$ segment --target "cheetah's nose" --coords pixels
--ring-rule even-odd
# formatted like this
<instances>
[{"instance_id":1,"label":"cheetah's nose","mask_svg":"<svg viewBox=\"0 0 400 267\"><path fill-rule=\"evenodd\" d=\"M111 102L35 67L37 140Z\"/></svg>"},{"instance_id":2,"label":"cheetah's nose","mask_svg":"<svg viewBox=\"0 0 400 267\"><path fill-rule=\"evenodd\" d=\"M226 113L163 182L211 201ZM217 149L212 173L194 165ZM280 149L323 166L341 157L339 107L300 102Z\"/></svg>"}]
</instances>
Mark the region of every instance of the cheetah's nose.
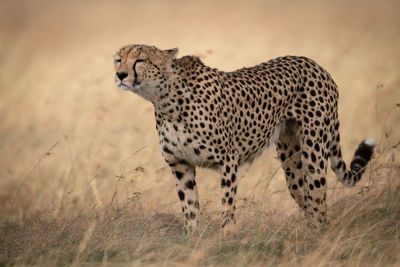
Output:
<instances>
[{"instance_id":1,"label":"cheetah's nose","mask_svg":"<svg viewBox=\"0 0 400 267\"><path fill-rule=\"evenodd\" d=\"M124 72L117 72L116 75L121 81L128 76L128 73Z\"/></svg>"}]
</instances>

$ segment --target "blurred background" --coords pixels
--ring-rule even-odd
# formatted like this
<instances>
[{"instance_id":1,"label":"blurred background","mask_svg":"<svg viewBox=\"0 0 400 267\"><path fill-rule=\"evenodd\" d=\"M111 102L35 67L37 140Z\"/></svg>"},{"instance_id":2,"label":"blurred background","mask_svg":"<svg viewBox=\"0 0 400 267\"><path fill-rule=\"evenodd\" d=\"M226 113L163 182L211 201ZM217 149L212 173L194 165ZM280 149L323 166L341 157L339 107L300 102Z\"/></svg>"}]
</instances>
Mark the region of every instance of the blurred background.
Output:
<instances>
[{"instance_id":1,"label":"blurred background","mask_svg":"<svg viewBox=\"0 0 400 267\"><path fill-rule=\"evenodd\" d=\"M0 217L21 218L32 211L46 210L58 218L92 210L101 210L107 206L117 210L135 199L137 204L131 207L144 215L157 212L180 213L172 175L160 155L152 105L135 95L116 88L114 84L113 55L122 46L128 44L151 44L163 49L179 47L179 56L198 55L209 66L228 71L247 66L251 66L278 56L295 55L310 57L330 72L340 89L339 111L344 158L349 162L357 145L364 138L374 137L379 141L378 155L386 153L399 142L400 68L400 1L379 1L319 1L315 0L297 1L210 1L63 1L25 1L1 1L0 24ZM254 211L243 208L253 200L266 213L279 216L301 214L289 194L273 148L270 148L253 165L242 168L239 183L239 213L246 216ZM218 211L220 207L218 173L201 169L198 173L200 204L204 213ZM329 172L329 203L360 189L342 190L332 172ZM366 179L361 182L361 187L371 184L371 180Z\"/></svg>"}]
</instances>

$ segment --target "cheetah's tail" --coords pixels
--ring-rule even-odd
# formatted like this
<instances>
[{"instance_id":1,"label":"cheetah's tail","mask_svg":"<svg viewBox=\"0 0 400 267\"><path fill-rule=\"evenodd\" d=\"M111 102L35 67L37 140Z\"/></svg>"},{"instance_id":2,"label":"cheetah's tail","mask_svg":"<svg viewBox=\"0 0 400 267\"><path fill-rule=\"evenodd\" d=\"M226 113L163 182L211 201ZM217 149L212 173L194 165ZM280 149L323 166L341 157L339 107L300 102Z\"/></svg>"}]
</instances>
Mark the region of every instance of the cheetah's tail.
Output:
<instances>
[{"instance_id":1,"label":"cheetah's tail","mask_svg":"<svg viewBox=\"0 0 400 267\"><path fill-rule=\"evenodd\" d=\"M362 141L356 150L350 165L350 170L347 170L346 165L342 158L340 146L332 146L331 157L331 167L334 172L339 180L346 186L351 187L355 185L360 179L365 170L365 168L372 156L375 145L375 140L372 138Z\"/></svg>"}]
</instances>

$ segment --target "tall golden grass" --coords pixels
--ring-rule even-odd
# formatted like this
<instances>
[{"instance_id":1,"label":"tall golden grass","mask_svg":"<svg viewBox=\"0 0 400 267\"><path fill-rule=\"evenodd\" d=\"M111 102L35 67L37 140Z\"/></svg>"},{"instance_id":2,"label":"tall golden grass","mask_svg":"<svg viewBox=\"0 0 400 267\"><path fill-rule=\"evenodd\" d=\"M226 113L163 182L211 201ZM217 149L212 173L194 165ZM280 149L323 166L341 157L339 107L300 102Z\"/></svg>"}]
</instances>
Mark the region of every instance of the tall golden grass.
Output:
<instances>
[{"instance_id":1,"label":"tall golden grass","mask_svg":"<svg viewBox=\"0 0 400 267\"><path fill-rule=\"evenodd\" d=\"M67 1L3 1L0 18L0 265L96 265L100 264L161 265L283 265L332 266L336 265L377 266L400 264L400 184L399 180L400 112L400 26L398 1L242 1ZM151 44L164 48L180 47L180 55L192 54L200 56L206 64L225 70L254 65L274 57L288 54L308 56L326 68L334 78L340 89L339 115L344 156L348 163L357 144L364 138L375 137L378 141L376 152L361 182L355 188L345 189L329 171L328 180L329 225L316 230L307 227L303 216L289 195L273 148L267 151L250 166L242 168L239 181L238 222L231 236L219 237L219 180L217 172L201 169L198 173L201 214L199 235L194 239L186 238L172 176L160 155L151 104L134 95L115 88L113 81L112 55L121 46L129 43Z\"/></svg>"}]
</instances>

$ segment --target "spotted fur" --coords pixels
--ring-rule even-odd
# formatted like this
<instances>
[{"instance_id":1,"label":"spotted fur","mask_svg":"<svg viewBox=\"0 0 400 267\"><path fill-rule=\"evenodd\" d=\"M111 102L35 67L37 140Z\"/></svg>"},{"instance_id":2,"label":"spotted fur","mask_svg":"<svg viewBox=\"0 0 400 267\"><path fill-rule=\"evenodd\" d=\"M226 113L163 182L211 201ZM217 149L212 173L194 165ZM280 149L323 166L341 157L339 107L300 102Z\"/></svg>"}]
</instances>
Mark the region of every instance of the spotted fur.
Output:
<instances>
[{"instance_id":1,"label":"spotted fur","mask_svg":"<svg viewBox=\"0 0 400 267\"><path fill-rule=\"evenodd\" d=\"M156 125L162 154L175 177L177 190L188 231L196 231L199 214L199 204L195 174L195 166L215 168L219 170L221 177L222 226L226 226L234 217L236 206L237 184L238 180L237 173L239 166L254 159L261 151L271 143L276 143L276 149L283 168L290 193L310 221L317 224L326 221L326 199L328 158L331 158L331 167L344 185L353 186L358 182L373 152L374 142L370 139L360 144L348 169L342 158L340 145L338 111L338 92L337 87L330 75L320 66L310 59L304 57L288 56L277 58L249 68L244 68L231 72L224 72L204 65L198 57L190 56L176 58L177 49L161 50L153 46L139 45L128 45L117 52L115 59L116 74L115 79L117 86L135 93L152 102L155 108Z\"/></svg>"}]
</instances>

